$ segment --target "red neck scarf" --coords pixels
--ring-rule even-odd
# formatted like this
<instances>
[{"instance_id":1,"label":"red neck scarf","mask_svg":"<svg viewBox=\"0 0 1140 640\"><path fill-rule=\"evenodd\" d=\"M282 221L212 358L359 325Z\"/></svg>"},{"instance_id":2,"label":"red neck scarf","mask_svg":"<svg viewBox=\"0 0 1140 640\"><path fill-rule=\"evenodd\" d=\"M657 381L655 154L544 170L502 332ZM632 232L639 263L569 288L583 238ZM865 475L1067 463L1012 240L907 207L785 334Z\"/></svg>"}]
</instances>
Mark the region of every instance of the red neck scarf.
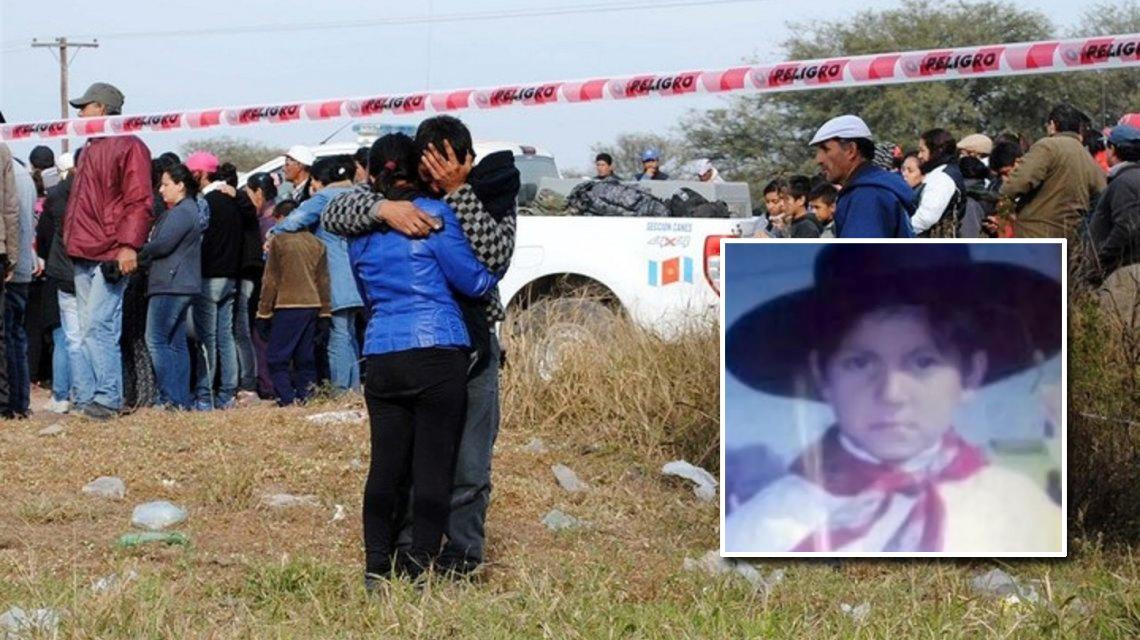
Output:
<instances>
[{"instance_id":1,"label":"red neck scarf","mask_svg":"<svg viewBox=\"0 0 1140 640\"><path fill-rule=\"evenodd\" d=\"M797 552L834 551L866 535L886 512L895 494L915 497L915 503L897 532L892 537L892 548L886 550L934 552L942 551L945 508L937 487L941 482L962 480L982 469L988 463L982 451L966 442L950 429L944 435L932 465L925 469L914 471L903 470L898 464L873 462L859 458L840 443L838 427L832 427L817 445L802 454L792 465L790 470L835 496L853 496L869 491L877 491L883 496L874 506L869 517L857 524L835 527L825 531L814 531L791 550ZM901 542L913 528L921 532L915 542Z\"/></svg>"}]
</instances>

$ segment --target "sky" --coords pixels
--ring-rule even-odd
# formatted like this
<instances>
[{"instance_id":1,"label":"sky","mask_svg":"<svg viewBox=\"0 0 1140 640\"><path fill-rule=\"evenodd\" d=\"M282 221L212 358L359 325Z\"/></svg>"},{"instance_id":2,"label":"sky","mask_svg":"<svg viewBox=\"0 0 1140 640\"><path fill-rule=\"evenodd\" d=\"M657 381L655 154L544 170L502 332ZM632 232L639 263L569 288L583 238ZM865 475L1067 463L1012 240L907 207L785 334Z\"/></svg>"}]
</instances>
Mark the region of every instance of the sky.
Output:
<instances>
[{"instance_id":1,"label":"sky","mask_svg":"<svg viewBox=\"0 0 1140 640\"><path fill-rule=\"evenodd\" d=\"M815 440L833 421L831 410L821 403L788 399L753 391L733 376L725 373L725 442L728 450L760 443L785 460L789 460L807 444ZM984 445L992 439L1036 439L1042 437L1046 412L1038 392L1047 386L1061 384L1061 360L1058 354L1037 367L982 388L957 414L955 427L967 440ZM746 312L771 298L811 286L813 261L822 245L779 243L762 246L751 244L729 244L724 255L725 280L724 315L725 326L729 327ZM1053 244L1013 244L984 242L971 245L971 256L978 261L1007 262L1035 269L1058 280L1061 276L1060 253ZM794 427L798 424L805 425L802 431Z\"/></svg>"},{"instance_id":2,"label":"sky","mask_svg":"<svg viewBox=\"0 0 1140 640\"><path fill-rule=\"evenodd\" d=\"M653 9L645 0L606 3L595 0L421 0L417 2L333 0L317 3L299 0L259 0L156 3L152 0L56 1L49 13L43 2L0 0L0 107L9 123L59 118L58 64L49 49L31 49L31 40L99 38L100 48L81 50L72 63L70 78L72 98L94 81L110 81L125 93L124 114L488 86L529 82L727 67L746 61L781 61L780 44L791 35L789 24L825 17L843 20L863 9L885 9L898 4L892 0L816 0L809 5L766 0L660 0ZM620 133L673 131L686 112L720 107L727 98L706 96L656 100L614 101L460 113L478 139L511 140L553 152L561 167L585 170L592 165L591 144L613 141ZM343 121L259 126L205 132L142 135L156 155L196 138L224 134L285 147L295 143L316 144L347 123ZM1015 4L1045 13L1061 28L1075 23L1087 1L1026 0ZM25 158L37 142L9 144L18 157ZM517 15L521 12L566 10L558 15ZM333 141L352 141L356 137L346 128ZM633 10L599 12L601 7L634 6ZM394 118L375 122L415 124L414 120ZM480 13L478 21L448 17ZM221 28L238 32L202 33Z\"/></svg>"}]
</instances>

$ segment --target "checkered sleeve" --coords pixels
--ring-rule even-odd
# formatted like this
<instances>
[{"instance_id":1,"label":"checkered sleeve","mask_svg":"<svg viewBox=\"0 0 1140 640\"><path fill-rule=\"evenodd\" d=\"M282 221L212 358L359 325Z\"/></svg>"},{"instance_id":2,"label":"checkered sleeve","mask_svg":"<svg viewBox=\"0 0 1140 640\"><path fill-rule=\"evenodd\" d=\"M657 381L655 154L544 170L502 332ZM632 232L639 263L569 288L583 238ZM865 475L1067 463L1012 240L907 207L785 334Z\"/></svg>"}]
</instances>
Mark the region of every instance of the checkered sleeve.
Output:
<instances>
[{"instance_id":1,"label":"checkered sleeve","mask_svg":"<svg viewBox=\"0 0 1140 640\"><path fill-rule=\"evenodd\" d=\"M446 196L445 201L456 213L463 231L471 246L476 257L492 272L501 275L506 271L514 251L516 227L516 217L513 211L499 222L488 213L469 185L463 185L460 189ZM485 309L486 317L491 324L505 320L505 315L497 286L488 295Z\"/></svg>"},{"instance_id":2,"label":"checkered sleeve","mask_svg":"<svg viewBox=\"0 0 1140 640\"><path fill-rule=\"evenodd\" d=\"M374 231L387 229L387 225L372 214L378 204L384 200L384 197L365 188L356 188L339 195L328 204L321 215L321 222L324 228L334 234L350 237L364 235Z\"/></svg>"},{"instance_id":3,"label":"checkered sleeve","mask_svg":"<svg viewBox=\"0 0 1140 640\"><path fill-rule=\"evenodd\" d=\"M491 272L501 275L506 271L512 257L515 243L516 219L513 212L498 221L487 212L469 185L463 185L460 189L446 196L445 201L456 213L464 233L477 257Z\"/></svg>"}]
</instances>

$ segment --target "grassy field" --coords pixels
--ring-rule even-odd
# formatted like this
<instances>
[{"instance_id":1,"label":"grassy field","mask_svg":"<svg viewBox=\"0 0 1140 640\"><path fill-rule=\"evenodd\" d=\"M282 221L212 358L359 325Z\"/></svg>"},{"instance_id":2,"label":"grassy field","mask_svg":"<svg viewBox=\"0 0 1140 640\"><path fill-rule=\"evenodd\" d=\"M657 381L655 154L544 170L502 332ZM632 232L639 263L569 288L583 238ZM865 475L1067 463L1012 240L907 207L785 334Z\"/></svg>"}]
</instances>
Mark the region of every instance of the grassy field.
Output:
<instances>
[{"instance_id":1,"label":"grassy field","mask_svg":"<svg viewBox=\"0 0 1140 640\"><path fill-rule=\"evenodd\" d=\"M62 436L38 436L37 432L54 421L45 416L0 425L0 609L49 607L60 613L59 638L348 638L352 637L575 638L1140 638L1140 566L1124 546L1077 538L1070 545L1071 559L1052 562L767 562L756 565L764 573L783 567L785 579L761 591L736 574L715 576L681 568L686 557L697 558L717 547L718 508L696 499L687 483L660 475L660 465L679 456L715 469L717 430L717 337L713 329L696 330L687 338L667 344L625 328L606 339L604 349L578 349L567 358L556 381L544 384L521 360L504 373L504 419L494 461L496 485L488 525L490 565L478 583L431 582L422 592L403 582L372 598L361 589L360 506L368 444L363 422L318 427L304 419L312 413L360 406L350 398L303 408L250 407L222 413L173 415L147 410L107 424L66 418ZM127 531L134 504L168 498L190 511L180 530L191 539L190 547L115 548L115 538ZM1008 603L973 591L970 579L998 566L1038 591L1039 602ZM84 496L82 486L100 475L118 475L128 484L125 501ZM320 505L273 510L260 505L261 495L279 492L315 495ZM562 491L549 469L556 462L570 465L591 488L580 495ZM539 521L554 507L589 522L583 528L552 533ZM842 612L841 604L871 606L862 622ZM113 574L119 577L108 589L93 590L92 582ZM526 445L537 436L548 450L538 454ZM333 520L336 505L343 505L347 518Z\"/></svg>"}]
</instances>

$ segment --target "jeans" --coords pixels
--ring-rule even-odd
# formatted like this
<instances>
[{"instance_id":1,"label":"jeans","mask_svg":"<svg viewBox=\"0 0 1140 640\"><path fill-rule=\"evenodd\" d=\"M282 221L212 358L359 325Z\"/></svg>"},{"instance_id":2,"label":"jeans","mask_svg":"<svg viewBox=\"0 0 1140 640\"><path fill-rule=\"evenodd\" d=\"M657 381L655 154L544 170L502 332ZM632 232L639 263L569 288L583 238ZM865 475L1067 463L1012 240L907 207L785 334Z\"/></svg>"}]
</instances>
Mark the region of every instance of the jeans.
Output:
<instances>
[{"instance_id":1,"label":"jeans","mask_svg":"<svg viewBox=\"0 0 1140 640\"><path fill-rule=\"evenodd\" d=\"M86 361L80 329L76 295L60 291L57 292L61 324L54 335L56 354L53 358L53 367L59 367L57 358L62 354L65 361L69 388L65 394L61 396L58 376L53 382L53 394L56 399L69 399L78 405L80 397L80 388L94 389L94 381L90 379L81 380L82 373L90 371L90 366ZM61 333L63 338L55 338ZM55 368L56 373L57 377L59 368Z\"/></svg>"},{"instance_id":2,"label":"jeans","mask_svg":"<svg viewBox=\"0 0 1140 640\"><path fill-rule=\"evenodd\" d=\"M29 283L15 283L9 282L5 292L4 324L7 331L4 336L9 388L9 402L5 408L8 412L23 416L29 412L30 396L30 379L28 365L28 341L25 320L29 289Z\"/></svg>"},{"instance_id":3,"label":"jeans","mask_svg":"<svg viewBox=\"0 0 1140 640\"><path fill-rule=\"evenodd\" d=\"M249 308L255 285L253 280L242 280L238 281L234 314L234 334L239 370L239 379L238 388L244 391L256 391L257 385L257 360L251 333Z\"/></svg>"},{"instance_id":4,"label":"jeans","mask_svg":"<svg viewBox=\"0 0 1140 640\"><path fill-rule=\"evenodd\" d=\"M492 453L500 423L499 379L500 344L492 332L487 364L466 381L466 415L457 453L450 503L451 509L446 529L446 539L442 555L449 558L462 559L477 563L483 562L485 547L485 523L491 488L491 465ZM406 513L397 545L405 549L411 545L411 519L414 514Z\"/></svg>"},{"instance_id":5,"label":"jeans","mask_svg":"<svg viewBox=\"0 0 1140 640\"><path fill-rule=\"evenodd\" d=\"M157 386L157 403L162 406L168 405L189 410L192 405L190 393L190 359L187 341L186 309L191 305L194 296L157 294L150 297L148 303L146 334L146 342L154 367Z\"/></svg>"},{"instance_id":6,"label":"jeans","mask_svg":"<svg viewBox=\"0 0 1140 640\"><path fill-rule=\"evenodd\" d=\"M51 335L52 343L52 399L56 401L69 401L71 397L71 384L68 353L65 332L62 325L54 328Z\"/></svg>"},{"instance_id":7,"label":"jeans","mask_svg":"<svg viewBox=\"0 0 1140 640\"><path fill-rule=\"evenodd\" d=\"M361 309L354 307L333 312L328 340L328 360L331 383L336 390L345 391L358 389L360 384L359 347L356 337L356 317Z\"/></svg>"},{"instance_id":8,"label":"jeans","mask_svg":"<svg viewBox=\"0 0 1140 640\"><path fill-rule=\"evenodd\" d=\"M77 405L86 406L94 402L116 411L122 407L122 360L120 347L123 298L128 278L123 278L113 284L105 280L99 263L82 259L74 259L76 296L83 355L78 367L72 367L77 386Z\"/></svg>"},{"instance_id":9,"label":"jeans","mask_svg":"<svg viewBox=\"0 0 1140 640\"><path fill-rule=\"evenodd\" d=\"M193 299L193 320L195 332L205 352L201 349L194 351L197 364L196 403L197 408L221 408L230 404L235 397L238 383L238 364L234 336L234 305L236 297L236 280L229 278L207 278L202 280L202 292ZM216 374L220 374L220 384L216 398L213 393L213 384Z\"/></svg>"}]
</instances>

